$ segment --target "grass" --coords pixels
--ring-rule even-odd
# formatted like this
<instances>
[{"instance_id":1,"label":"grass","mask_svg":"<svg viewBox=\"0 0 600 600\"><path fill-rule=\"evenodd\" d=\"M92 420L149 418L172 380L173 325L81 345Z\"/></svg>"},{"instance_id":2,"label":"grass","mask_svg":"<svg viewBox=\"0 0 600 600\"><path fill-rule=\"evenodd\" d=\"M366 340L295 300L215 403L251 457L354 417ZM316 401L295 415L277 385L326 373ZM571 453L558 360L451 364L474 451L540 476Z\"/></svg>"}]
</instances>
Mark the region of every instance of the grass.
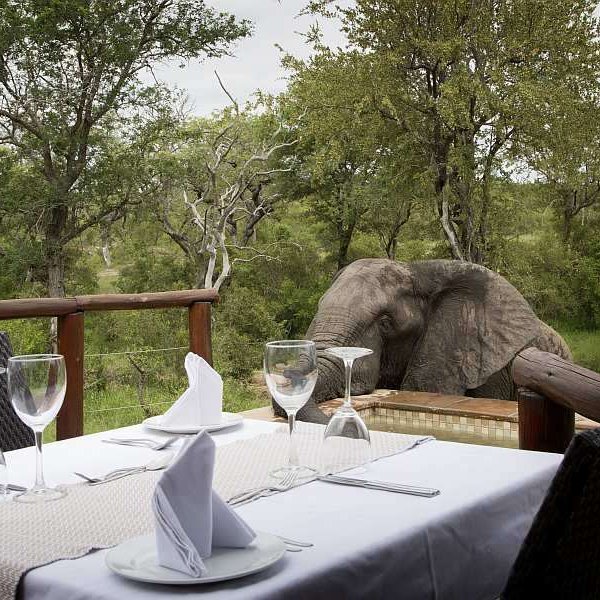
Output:
<instances>
[{"instance_id":1,"label":"grass","mask_svg":"<svg viewBox=\"0 0 600 600\"><path fill-rule=\"evenodd\" d=\"M85 398L84 417L85 433L92 433L139 423L149 416L164 413L178 396L178 392L154 387L148 388L144 395L143 406L139 401L136 388L132 386L109 386L106 390L88 391ZM224 391L223 410L229 412L238 412L266 405L268 402L262 393L246 383L230 379L224 379Z\"/></svg>"},{"instance_id":2,"label":"grass","mask_svg":"<svg viewBox=\"0 0 600 600\"><path fill-rule=\"evenodd\" d=\"M570 327L565 325L558 324L554 327L563 337L572 351L575 363L600 373L600 330L583 330Z\"/></svg>"}]
</instances>

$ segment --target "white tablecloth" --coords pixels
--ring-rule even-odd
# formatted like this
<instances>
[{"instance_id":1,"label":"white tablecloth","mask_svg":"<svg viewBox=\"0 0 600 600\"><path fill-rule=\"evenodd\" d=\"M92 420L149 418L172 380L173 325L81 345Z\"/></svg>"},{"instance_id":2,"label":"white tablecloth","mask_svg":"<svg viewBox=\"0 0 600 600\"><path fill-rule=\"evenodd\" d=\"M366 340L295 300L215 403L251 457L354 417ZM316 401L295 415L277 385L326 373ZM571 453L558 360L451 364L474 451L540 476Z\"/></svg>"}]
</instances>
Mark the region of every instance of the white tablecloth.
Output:
<instances>
[{"instance_id":1,"label":"white tablecloth","mask_svg":"<svg viewBox=\"0 0 600 600\"><path fill-rule=\"evenodd\" d=\"M71 561L61 561L33 570L22 579L21 589L24 600L110 600L165 599L174 596L242 599L293 598L362 598L492 600L500 592L519 547L562 456L558 455L435 441L370 465L364 477L417 484L441 489L441 496L429 499L317 482L243 506L237 509L253 528L315 543L314 547L299 553L288 553L282 562L261 574L224 584L180 588L145 585L127 581L111 573L104 564L105 550ZM49 482L75 482L74 470L100 473L117 466L142 464L154 455L152 451L105 444L99 440L110 435L162 436L136 427L50 444L44 448ZM10 482L30 484L33 470L33 448L6 454ZM218 445L270 431L276 426L270 423L246 420L241 428L214 435Z\"/></svg>"}]
</instances>

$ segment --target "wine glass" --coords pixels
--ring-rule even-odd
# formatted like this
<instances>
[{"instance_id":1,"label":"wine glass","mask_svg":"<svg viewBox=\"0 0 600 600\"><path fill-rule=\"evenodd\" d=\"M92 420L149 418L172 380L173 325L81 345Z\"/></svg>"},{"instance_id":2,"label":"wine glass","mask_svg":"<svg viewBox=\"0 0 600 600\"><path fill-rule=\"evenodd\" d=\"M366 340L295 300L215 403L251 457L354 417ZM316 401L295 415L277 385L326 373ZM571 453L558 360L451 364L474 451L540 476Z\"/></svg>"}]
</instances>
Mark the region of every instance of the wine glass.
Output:
<instances>
[{"instance_id":1,"label":"wine glass","mask_svg":"<svg viewBox=\"0 0 600 600\"><path fill-rule=\"evenodd\" d=\"M15 498L16 501L32 503L59 499L66 494L65 489L54 489L46 486L43 475L42 438L44 429L56 416L62 405L66 390L66 370L63 356L54 354L30 355L16 356L8 358L8 388L12 404L19 418L34 431L36 450L36 478L34 487Z\"/></svg>"},{"instance_id":2,"label":"wine glass","mask_svg":"<svg viewBox=\"0 0 600 600\"><path fill-rule=\"evenodd\" d=\"M7 494L8 488L7 467L5 457L1 449L0 450L0 498L4 498Z\"/></svg>"},{"instance_id":3,"label":"wine glass","mask_svg":"<svg viewBox=\"0 0 600 600\"><path fill-rule=\"evenodd\" d=\"M288 417L290 441L287 466L279 468L270 474L277 478L284 478L293 472L296 477L314 474L314 469L299 465L294 445L294 435L296 412L305 405L313 392L317 379L317 357L315 343L307 340L269 341L265 348L264 367L265 379L269 390L274 399L286 412Z\"/></svg>"},{"instance_id":4,"label":"wine glass","mask_svg":"<svg viewBox=\"0 0 600 600\"><path fill-rule=\"evenodd\" d=\"M351 392L351 377L353 364L356 359L372 354L372 350L366 348L352 347L333 347L325 350L326 353L343 361L345 370L345 397L342 405L331 418L325 430L323 443L327 472L333 472L342 470L350 464L344 464L344 458L348 459L349 463L357 464L367 462L369 458L370 448L370 435L367 426L352 405ZM357 440L356 444L347 445L343 438Z\"/></svg>"}]
</instances>

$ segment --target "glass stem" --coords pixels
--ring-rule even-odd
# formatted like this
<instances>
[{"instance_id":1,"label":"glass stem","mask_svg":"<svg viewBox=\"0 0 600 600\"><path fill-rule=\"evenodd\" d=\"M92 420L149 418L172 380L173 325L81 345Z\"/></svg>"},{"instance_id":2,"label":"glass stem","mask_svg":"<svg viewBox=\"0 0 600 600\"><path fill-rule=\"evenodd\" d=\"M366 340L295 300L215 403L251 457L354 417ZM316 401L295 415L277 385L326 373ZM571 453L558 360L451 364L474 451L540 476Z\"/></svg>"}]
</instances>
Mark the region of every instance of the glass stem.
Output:
<instances>
[{"instance_id":1,"label":"glass stem","mask_svg":"<svg viewBox=\"0 0 600 600\"><path fill-rule=\"evenodd\" d=\"M43 431L36 430L34 431L36 450L36 474L35 489L42 489L46 487L44 479L43 470L43 458L42 451L43 435Z\"/></svg>"},{"instance_id":2,"label":"glass stem","mask_svg":"<svg viewBox=\"0 0 600 600\"><path fill-rule=\"evenodd\" d=\"M289 444L288 467L294 467L298 466L298 458L296 453L294 431L295 426L296 412L288 412L289 439Z\"/></svg>"},{"instance_id":3,"label":"glass stem","mask_svg":"<svg viewBox=\"0 0 600 600\"><path fill-rule=\"evenodd\" d=\"M344 408L352 408L351 397L351 377L353 362L353 360L344 359L345 375L345 391Z\"/></svg>"}]
</instances>

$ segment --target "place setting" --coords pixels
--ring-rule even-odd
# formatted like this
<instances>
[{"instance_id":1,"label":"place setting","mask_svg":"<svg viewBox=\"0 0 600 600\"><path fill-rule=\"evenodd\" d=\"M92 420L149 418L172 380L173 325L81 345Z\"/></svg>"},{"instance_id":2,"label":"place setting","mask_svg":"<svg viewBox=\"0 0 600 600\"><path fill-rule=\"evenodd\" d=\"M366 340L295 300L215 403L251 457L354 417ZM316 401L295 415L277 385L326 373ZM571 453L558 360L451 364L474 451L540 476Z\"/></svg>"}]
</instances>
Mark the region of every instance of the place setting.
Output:
<instances>
[{"instance_id":1,"label":"place setting","mask_svg":"<svg viewBox=\"0 0 600 600\"><path fill-rule=\"evenodd\" d=\"M448 482L442 475L428 476L427 449L398 462L399 455L420 447L436 446L432 437L371 430L352 402L352 366L372 353L367 347L334 347L323 349L344 375L344 397L326 425L296 421L297 414L313 395L320 370L315 342L308 340L281 340L266 343L264 351L264 378L271 397L287 412L288 424L242 420L230 435L216 435L209 427L222 421L223 387L219 374L202 358L190 352L185 359L189 387L161 417L175 428L195 427L197 433L154 432L144 423L90 437L88 448L98 453L91 465L86 452L66 458L71 476L82 480L53 488L45 485L41 455L41 433L56 415L63 402L66 383L60 355L17 357L8 366L10 396L18 415L36 432L36 483L32 490L9 489L7 501L0 503L0 512L5 526L0 541L0 597L13 597L24 574L42 566L88 555L95 550L105 550L94 562L94 572L106 571L108 586L130 585L142 594L192 586L210 593L286 587L287 578L336 551L341 561L352 548L340 547L330 537L343 526L340 513L382 507L410 516L410 506L420 506L415 515L436 514L445 501ZM314 499L331 504L328 519L315 524L312 514L302 512L308 500L314 512ZM362 537L370 535L370 521L379 528L376 514L354 521ZM51 455L52 480L60 462L58 444ZM381 459L395 459L395 469ZM228 586L224 582L242 580L239 584ZM415 461L427 470L415 469Z\"/></svg>"},{"instance_id":2,"label":"place setting","mask_svg":"<svg viewBox=\"0 0 600 600\"><path fill-rule=\"evenodd\" d=\"M278 536L264 532L255 532L238 514L221 499L212 486L216 446L206 431L202 432L193 440L169 467L158 481L152 499L152 507L155 523L155 533L125 541L110 551L106 557L106 566L121 576L143 582L176 585L188 585L217 582L247 576L270 567L285 555L287 546Z\"/></svg>"},{"instance_id":3,"label":"place setting","mask_svg":"<svg viewBox=\"0 0 600 600\"><path fill-rule=\"evenodd\" d=\"M283 538L273 533L256 531L233 508L318 480L339 485L428 497L438 496L439 490L336 475L326 470L330 454L323 458L323 448L332 437L345 438L349 429L335 421L335 427L306 425L303 432L296 434L295 415L312 394L317 376L316 348L313 342L305 340L267 342L264 363L265 377L270 393L287 409L289 438L286 451L281 432L249 440L228 445L218 451L208 431L202 431L189 441L157 481L152 497L152 508L155 530L154 534L128 539L109 551L106 557L106 565L118 575L141 582L177 585L211 583L244 577L266 569L283 558L287 552L296 554L314 546L311 542ZM281 456L287 454L287 465L268 469L262 460L262 473L253 479L264 483L248 489L244 481L242 492L221 497L214 487L227 491L234 462L240 462L239 449L244 448L248 462L238 469L246 471L251 467L253 446L274 456L273 465L278 465ZM212 396L201 386L202 374L211 373L200 360L192 360L189 354L185 361L191 387L174 405L179 414L195 414L185 406L201 388L202 403L219 395L219 379L211 377L207 388L216 391ZM350 422L350 432L359 431L362 436L346 438L351 466L359 466L370 457L363 453L358 455L352 451L366 443L370 448L371 438L367 428L351 405L349 386L339 417ZM365 349L333 349L332 354L342 356L350 372L353 360L368 353ZM191 371L191 364L198 366L198 371ZM350 386L351 375L349 371L347 381Z\"/></svg>"},{"instance_id":4,"label":"place setting","mask_svg":"<svg viewBox=\"0 0 600 600\"><path fill-rule=\"evenodd\" d=\"M167 450L180 446L179 442L203 431L211 433L233 429L243 423L243 415L223 411L223 385L222 378L210 364L197 354L190 352L185 357L184 365L188 380L188 387L164 414L150 417L141 422L144 428L153 431L170 434L168 437L153 438L149 437L109 437L102 439L104 443L135 447L157 451Z\"/></svg>"},{"instance_id":5,"label":"place setting","mask_svg":"<svg viewBox=\"0 0 600 600\"><path fill-rule=\"evenodd\" d=\"M195 434L205 430L212 433L240 425L243 419L240 414L222 411L223 387L223 382L221 377L206 360L190 351L186 356L184 363L185 370L188 378L189 386L168 410L164 414L147 418L141 423L148 429L175 434Z\"/></svg>"},{"instance_id":6,"label":"place setting","mask_svg":"<svg viewBox=\"0 0 600 600\"><path fill-rule=\"evenodd\" d=\"M131 438L120 434L101 437L102 444L123 448L123 453L110 455L129 457L127 466L112 465L103 471L85 469L85 461L72 474L82 482L51 488L45 485L41 455L41 431L57 414L63 402L67 380L61 355L14 357L8 366L10 396L18 415L34 430L38 443L35 486L29 491L13 486L10 496L14 502L2 503L5 518L21 520L24 502L35 503L37 510L28 512L27 529L7 530L5 543L45 538L49 542L17 557L14 566L0 574L0 578L15 586L23 571L60 559L84 555L94 548L111 548L106 555L106 567L117 575L132 580L163 585L197 585L241 578L266 570L286 556L313 550L313 540L298 540L255 528L236 511L241 506L315 482L433 498L439 491L358 477L356 471L370 462L408 449L427 439L369 431L352 406L350 394L352 361L367 354L369 350L344 348L331 351L345 362L347 387L344 403L327 428L321 425L295 422L296 414L312 395L318 373L315 343L309 340L267 342L264 357L264 375L269 392L288 412L288 425L248 439L239 439L218 447L212 437L215 431L233 426L222 418L223 386L219 374L202 358L190 352L184 360L189 386L160 419L160 425L143 422ZM72 524L71 538L62 538L60 532L66 519ZM144 437L143 430L159 427L163 438Z\"/></svg>"}]
</instances>

